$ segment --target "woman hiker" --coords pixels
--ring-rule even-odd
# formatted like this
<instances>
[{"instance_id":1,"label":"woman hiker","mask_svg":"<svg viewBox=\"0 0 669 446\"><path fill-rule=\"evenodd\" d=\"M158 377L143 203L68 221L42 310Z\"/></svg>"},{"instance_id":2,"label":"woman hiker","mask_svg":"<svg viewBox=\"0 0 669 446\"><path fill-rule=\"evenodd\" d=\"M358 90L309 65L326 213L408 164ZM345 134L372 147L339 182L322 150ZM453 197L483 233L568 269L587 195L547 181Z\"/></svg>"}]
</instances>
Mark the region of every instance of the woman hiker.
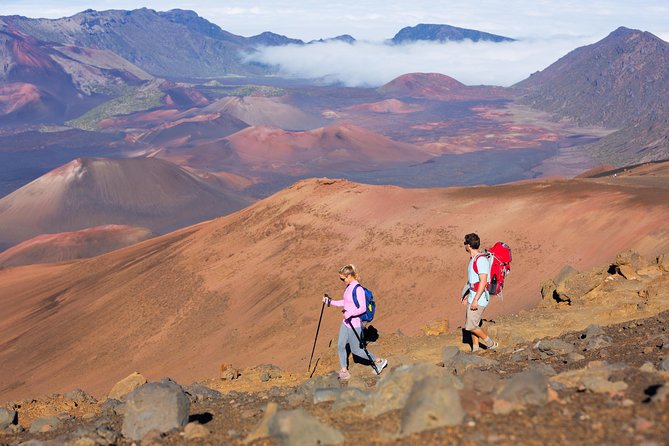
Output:
<instances>
[{"instance_id":1,"label":"woman hiker","mask_svg":"<svg viewBox=\"0 0 669 446\"><path fill-rule=\"evenodd\" d=\"M327 295L323 297L323 300L328 306L343 307L344 319L339 331L338 342L338 353L340 365L339 376L340 380L348 380L350 376L347 365L348 356L346 349L347 343L350 348L352 354L364 359L370 358L374 362L376 373L380 374L387 365L388 361L382 358L378 358L370 352L368 357L366 353L361 347L359 339L363 334L363 327L359 316L366 312L365 297L365 292L362 286L357 287L356 294L357 300L360 305L357 307L353 299L353 291L359 283L358 280L358 275L354 266L349 264L341 268L339 272L339 277L346 285L342 300L332 300Z\"/></svg>"}]
</instances>

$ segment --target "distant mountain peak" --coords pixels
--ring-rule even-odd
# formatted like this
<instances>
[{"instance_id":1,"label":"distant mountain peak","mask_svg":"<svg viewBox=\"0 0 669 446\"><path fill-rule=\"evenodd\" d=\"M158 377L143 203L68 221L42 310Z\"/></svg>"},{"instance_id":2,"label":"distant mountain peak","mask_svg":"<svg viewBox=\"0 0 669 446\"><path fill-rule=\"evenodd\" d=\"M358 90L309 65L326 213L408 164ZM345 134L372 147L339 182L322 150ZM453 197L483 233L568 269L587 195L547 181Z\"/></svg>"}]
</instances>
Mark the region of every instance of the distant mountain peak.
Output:
<instances>
[{"instance_id":1,"label":"distant mountain peak","mask_svg":"<svg viewBox=\"0 0 669 446\"><path fill-rule=\"evenodd\" d=\"M470 29L462 28L444 24L419 24L413 27L409 26L402 29L391 39L391 43L395 44L408 43L418 41L434 41L438 42L470 40L474 42L484 41L499 42L507 42L514 41L514 39L507 37Z\"/></svg>"}]
</instances>

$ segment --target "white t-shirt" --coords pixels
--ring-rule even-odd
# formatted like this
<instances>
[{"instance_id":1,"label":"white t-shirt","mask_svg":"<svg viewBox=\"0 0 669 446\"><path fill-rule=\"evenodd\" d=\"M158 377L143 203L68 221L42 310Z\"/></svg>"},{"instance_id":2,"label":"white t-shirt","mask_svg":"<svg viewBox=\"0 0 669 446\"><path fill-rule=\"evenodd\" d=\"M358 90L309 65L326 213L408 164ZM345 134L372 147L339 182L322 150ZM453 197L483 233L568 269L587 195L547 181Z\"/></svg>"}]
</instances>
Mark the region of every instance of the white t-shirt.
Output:
<instances>
[{"instance_id":1,"label":"white t-shirt","mask_svg":"<svg viewBox=\"0 0 669 446\"><path fill-rule=\"evenodd\" d=\"M473 267L474 263L474 258L470 259L468 266L468 281L470 286L480 281L479 274L487 274L489 277L490 271L490 265L486 255L478 255L477 262L478 275ZM481 307L487 306L489 302L489 293L486 289L482 294L478 301L478 305ZM476 291L470 290L468 301L471 305L476 294Z\"/></svg>"}]
</instances>

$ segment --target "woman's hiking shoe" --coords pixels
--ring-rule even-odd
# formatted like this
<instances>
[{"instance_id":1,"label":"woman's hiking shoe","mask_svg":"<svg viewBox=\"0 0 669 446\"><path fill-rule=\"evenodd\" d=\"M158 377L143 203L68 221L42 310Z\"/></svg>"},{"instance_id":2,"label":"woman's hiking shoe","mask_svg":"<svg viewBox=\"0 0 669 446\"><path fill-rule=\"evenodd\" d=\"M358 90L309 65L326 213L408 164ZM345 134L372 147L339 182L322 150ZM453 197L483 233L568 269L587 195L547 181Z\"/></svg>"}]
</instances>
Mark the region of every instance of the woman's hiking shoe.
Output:
<instances>
[{"instance_id":1,"label":"woman's hiking shoe","mask_svg":"<svg viewBox=\"0 0 669 446\"><path fill-rule=\"evenodd\" d=\"M380 362L376 363L375 362L375 367L373 367L373 369L377 375L380 375L383 370L388 364L388 363L387 359L382 359Z\"/></svg>"},{"instance_id":2,"label":"woman's hiking shoe","mask_svg":"<svg viewBox=\"0 0 669 446\"><path fill-rule=\"evenodd\" d=\"M339 371L339 378L341 381L345 381L349 380L351 376L349 371L347 370L345 371Z\"/></svg>"}]
</instances>

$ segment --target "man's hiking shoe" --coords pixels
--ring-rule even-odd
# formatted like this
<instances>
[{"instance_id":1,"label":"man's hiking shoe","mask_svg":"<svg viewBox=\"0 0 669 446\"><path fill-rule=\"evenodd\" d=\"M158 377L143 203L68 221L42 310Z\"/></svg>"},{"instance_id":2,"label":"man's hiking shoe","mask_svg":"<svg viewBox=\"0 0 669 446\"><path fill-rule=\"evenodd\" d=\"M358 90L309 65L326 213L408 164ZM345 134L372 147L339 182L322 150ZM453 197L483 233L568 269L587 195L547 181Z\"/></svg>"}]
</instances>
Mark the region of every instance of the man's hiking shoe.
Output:
<instances>
[{"instance_id":1,"label":"man's hiking shoe","mask_svg":"<svg viewBox=\"0 0 669 446\"><path fill-rule=\"evenodd\" d=\"M347 370L345 371L339 371L339 377L340 381L345 381L349 380L351 376L349 371Z\"/></svg>"},{"instance_id":2,"label":"man's hiking shoe","mask_svg":"<svg viewBox=\"0 0 669 446\"><path fill-rule=\"evenodd\" d=\"M388 364L388 363L387 359L382 359L379 363L375 363L375 368L373 367L374 372L378 375L380 375L383 370Z\"/></svg>"},{"instance_id":3,"label":"man's hiking shoe","mask_svg":"<svg viewBox=\"0 0 669 446\"><path fill-rule=\"evenodd\" d=\"M487 346L487 350L493 350L497 349L499 345L498 342L494 341L493 340L493 344L491 346Z\"/></svg>"}]
</instances>

